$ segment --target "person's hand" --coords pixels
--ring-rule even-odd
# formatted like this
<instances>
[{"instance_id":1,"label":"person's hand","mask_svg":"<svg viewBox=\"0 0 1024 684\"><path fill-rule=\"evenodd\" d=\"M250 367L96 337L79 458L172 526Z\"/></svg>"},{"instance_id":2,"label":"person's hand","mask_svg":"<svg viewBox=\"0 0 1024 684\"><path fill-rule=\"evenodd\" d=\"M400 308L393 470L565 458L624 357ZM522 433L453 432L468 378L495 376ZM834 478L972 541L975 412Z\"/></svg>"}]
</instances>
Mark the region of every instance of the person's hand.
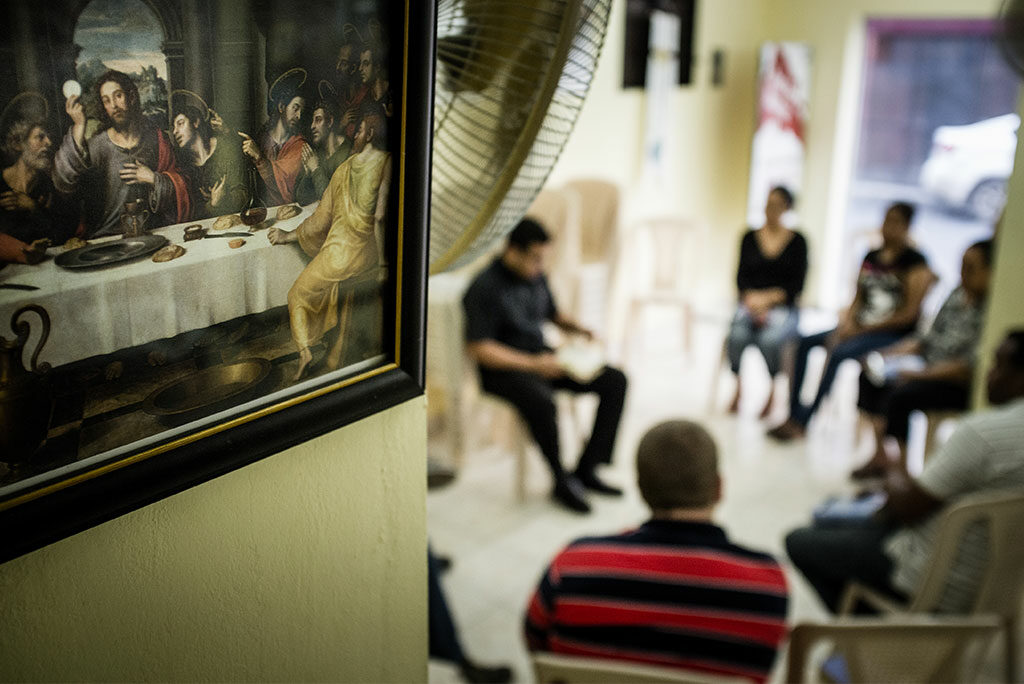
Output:
<instances>
[{"instance_id":1,"label":"person's hand","mask_svg":"<svg viewBox=\"0 0 1024 684\"><path fill-rule=\"evenodd\" d=\"M201 188L200 191L204 199L208 201L212 207L216 207L220 204L224 197L226 181L226 174L221 176L219 180L212 186L209 189Z\"/></svg>"},{"instance_id":2,"label":"person's hand","mask_svg":"<svg viewBox=\"0 0 1024 684\"><path fill-rule=\"evenodd\" d=\"M564 371L555 354L550 352L545 352L534 355L534 371L543 377L551 379L555 379L564 376Z\"/></svg>"},{"instance_id":3,"label":"person's hand","mask_svg":"<svg viewBox=\"0 0 1024 684\"><path fill-rule=\"evenodd\" d=\"M285 231L273 226L269 228L268 234L268 238L271 244L276 245L281 244L285 244L297 241L298 237L296 231Z\"/></svg>"},{"instance_id":4,"label":"person's hand","mask_svg":"<svg viewBox=\"0 0 1024 684\"><path fill-rule=\"evenodd\" d=\"M581 327L577 327L573 334L580 336L585 340L589 342L593 341L597 338L595 334L592 330L585 328Z\"/></svg>"},{"instance_id":5,"label":"person's hand","mask_svg":"<svg viewBox=\"0 0 1024 684\"><path fill-rule=\"evenodd\" d=\"M14 190L0 193L0 208L9 211L23 210L26 211L33 211L37 208L37 204L31 197L24 193Z\"/></svg>"},{"instance_id":6,"label":"person's hand","mask_svg":"<svg viewBox=\"0 0 1024 684\"><path fill-rule=\"evenodd\" d=\"M65 106L65 110L71 119L72 123L72 134L75 141L79 146L84 148L84 140L86 124L86 114L84 106L79 95L74 95L66 99Z\"/></svg>"},{"instance_id":7,"label":"person's hand","mask_svg":"<svg viewBox=\"0 0 1024 684\"><path fill-rule=\"evenodd\" d=\"M225 129L224 122L221 116L215 110L209 109L209 124L213 132L217 134L223 133Z\"/></svg>"},{"instance_id":8,"label":"person's hand","mask_svg":"<svg viewBox=\"0 0 1024 684\"><path fill-rule=\"evenodd\" d=\"M308 173L312 173L316 171L319 165L318 156L308 143L304 143L301 149L302 162Z\"/></svg>"},{"instance_id":9,"label":"person's hand","mask_svg":"<svg viewBox=\"0 0 1024 684\"><path fill-rule=\"evenodd\" d=\"M122 181L129 185L140 184L154 185L155 181L155 175L153 171L141 162L135 162L127 162L123 164L119 174Z\"/></svg>"},{"instance_id":10,"label":"person's hand","mask_svg":"<svg viewBox=\"0 0 1024 684\"><path fill-rule=\"evenodd\" d=\"M262 155L256 142L248 135L240 131L237 134L242 137L243 141L241 146L243 153L250 157L254 163L259 163L262 159Z\"/></svg>"},{"instance_id":11,"label":"person's hand","mask_svg":"<svg viewBox=\"0 0 1024 684\"><path fill-rule=\"evenodd\" d=\"M30 265L34 265L43 261L46 257L46 250L50 247L51 243L48 238L43 238L34 241L22 250L26 263Z\"/></svg>"},{"instance_id":12,"label":"person's hand","mask_svg":"<svg viewBox=\"0 0 1024 684\"><path fill-rule=\"evenodd\" d=\"M849 320L842 320L837 327L829 337L826 342L826 348L830 350L844 341L856 335L859 329L856 324Z\"/></svg>"},{"instance_id":13,"label":"person's hand","mask_svg":"<svg viewBox=\"0 0 1024 684\"><path fill-rule=\"evenodd\" d=\"M357 115L355 108L350 108L342 114L339 128L344 131L349 125L355 122Z\"/></svg>"},{"instance_id":14,"label":"person's hand","mask_svg":"<svg viewBox=\"0 0 1024 684\"><path fill-rule=\"evenodd\" d=\"M767 294L757 291L750 291L744 294L743 300L743 304L751 314L758 324L762 323L771 307Z\"/></svg>"}]
</instances>

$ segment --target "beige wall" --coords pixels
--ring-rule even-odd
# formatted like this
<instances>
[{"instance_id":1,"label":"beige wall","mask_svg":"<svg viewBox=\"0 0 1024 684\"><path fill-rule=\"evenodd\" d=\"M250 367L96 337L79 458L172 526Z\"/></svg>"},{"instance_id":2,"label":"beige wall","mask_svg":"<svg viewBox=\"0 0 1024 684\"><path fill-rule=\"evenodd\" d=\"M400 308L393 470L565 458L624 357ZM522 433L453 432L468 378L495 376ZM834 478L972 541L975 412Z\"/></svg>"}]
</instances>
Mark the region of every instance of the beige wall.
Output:
<instances>
[{"instance_id":1,"label":"beige wall","mask_svg":"<svg viewBox=\"0 0 1024 684\"><path fill-rule=\"evenodd\" d=\"M989 297L987 318L979 351L980 371L975 377L975 404L984 404L985 375L990 366L994 351L1009 330L1024 328L1024 269L1019 261L1024 253L1024 200L1024 137L1019 136L1015 160L1015 170L1009 182L1009 196L1002 224L997 238L992 289ZM1018 103L1018 112L1024 116L1024 95Z\"/></svg>"},{"instance_id":2,"label":"beige wall","mask_svg":"<svg viewBox=\"0 0 1024 684\"><path fill-rule=\"evenodd\" d=\"M220 681L425 681L426 673L425 404L421 397L141 509L0 566L0 680Z\"/></svg>"},{"instance_id":3,"label":"beige wall","mask_svg":"<svg viewBox=\"0 0 1024 684\"><path fill-rule=\"evenodd\" d=\"M804 187L800 198L799 213L814 255L805 301L837 305L823 296L819 274L836 268L843 258L841 228L847 188L844 179L852 168L860 82L862 27L867 17L993 17L999 0L812 0L719 0L698 3L694 84L677 90L673 102L677 123L673 150L679 181L670 196L668 210L703 219L711 230L700 293L706 302L728 302L733 295L733 272L739 235L744 228L751 139L754 131L754 98L758 46L765 41L800 41L811 46L813 55L810 113ZM595 81L576 128L550 179L553 185L575 176L594 175L618 180L627 191L626 221L649 210L637 191L644 120L644 96L640 90L622 91L621 80L625 1L616 1ZM725 49L727 72L724 86L716 89L709 84L709 57L715 48Z\"/></svg>"},{"instance_id":4,"label":"beige wall","mask_svg":"<svg viewBox=\"0 0 1024 684\"><path fill-rule=\"evenodd\" d=\"M621 89L626 2L614 0L608 32L592 88L574 131L548 182L554 186L574 177L596 176L618 181L627 191L624 212L627 227L632 219L657 213L676 213L704 220L712 236L707 248L712 255L703 263L715 273L725 261L731 270L739 233L744 224L748 162L754 123L754 100L758 45L765 39L764 27L769 0L719 0L698 3L694 41L693 85L676 89L671 101L675 120L670 153L678 183L665 197L640 197L637 181L641 168L646 99L641 89ZM719 47L726 52L725 86L716 89L710 85L710 54ZM731 297L731 278L706 279L707 298Z\"/></svg>"}]
</instances>

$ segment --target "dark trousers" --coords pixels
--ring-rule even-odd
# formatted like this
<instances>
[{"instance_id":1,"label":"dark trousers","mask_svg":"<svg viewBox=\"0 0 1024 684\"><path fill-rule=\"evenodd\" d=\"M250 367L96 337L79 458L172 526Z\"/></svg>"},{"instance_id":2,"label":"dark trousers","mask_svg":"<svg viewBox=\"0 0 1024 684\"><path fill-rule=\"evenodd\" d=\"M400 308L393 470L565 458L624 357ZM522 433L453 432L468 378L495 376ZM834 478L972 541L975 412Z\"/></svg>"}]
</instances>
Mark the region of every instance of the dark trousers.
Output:
<instances>
[{"instance_id":1,"label":"dark trousers","mask_svg":"<svg viewBox=\"0 0 1024 684\"><path fill-rule=\"evenodd\" d=\"M842 593L848 582L855 580L887 596L903 601L908 597L890 584L893 565L883 548L884 541L894 530L873 521L866 521L858 525L847 527L825 527L814 525L789 532L785 540L786 551L795 566L805 577L831 612L837 612Z\"/></svg>"},{"instance_id":2,"label":"dark trousers","mask_svg":"<svg viewBox=\"0 0 1024 684\"><path fill-rule=\"evenodd\" d=\"M449 609L440 582L440 569L436 558L428 546L428 636L430 657L458 664L464 663L466 659Z\"/></svg>"},{"instance_id":3,"label":"dark trousers","mask_svg":"<svg viewBox=\"0 0 1024 684\"><path fill-rule=\"evenodd\" d=\"M969 389L965 385L948 381L926 380L914 380L906 382L888 383L881 387L874 385L862 374L860 384L858 406L869 414L884 417L886 421L886 434L906 443L908 437L910 413L915 410L966 410L969 397Z\"/></svg>"},{"instance_id":4,"label":"dark trousers","mask_svg":"<svg viewBox=\"0 0 1024 684\"><path fill-rule=\"evenodd\" d=\"M800 391L804 380L809 353L814 347L824 346L828 338L834 331L828 331L800 338L797 348L790 397L790 418L796 422L806 426L824 398L828 395L840 364L847 359L857 359L871 351L885 347L904 337L901 333L887 332L867 333L851 337L836 345L829 354L818 389L812 402L808 407L800 403Z\"/></svg>"},{"instance_id":5,"label":"dark trousers","mask_svg":"<svg viewBox=\"0 0 1024 684\"><path fill-rule=\"evenodd\" d=\"M527 424L556 480L564 477L564 470L561 464L554 390L565 389L577 393L596 393L600 399L590 438L580 457L576 467L577 472L585 475L592 474L597 465L610 463L624 403L627 382L624 373L607 365L599 376L589 383L581 383L566 377L550 380L531 373L482 369L480 373L483 390L507 400L514 405Z\"/></svg>"}]
</instances>

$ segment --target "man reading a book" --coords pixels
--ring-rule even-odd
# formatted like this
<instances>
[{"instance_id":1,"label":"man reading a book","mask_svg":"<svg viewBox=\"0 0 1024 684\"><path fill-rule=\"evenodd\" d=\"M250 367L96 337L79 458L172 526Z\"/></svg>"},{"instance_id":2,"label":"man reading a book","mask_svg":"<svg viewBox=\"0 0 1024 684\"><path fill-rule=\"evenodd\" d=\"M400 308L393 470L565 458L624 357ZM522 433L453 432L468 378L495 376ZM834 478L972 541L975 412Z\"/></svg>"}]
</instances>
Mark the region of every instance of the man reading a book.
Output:
<instances>
[{"instance_id":1,"label":"man reading a book","mask_svg":"<svg viewBox=\"0 0 1024 684\"><path fill-rule=\"evenodd\" d=\"M571 374L565 364L545 342L542 326L548 320L567 334L592 338L592 333L558 311L544 275L544 259L551 238L541 225L530 219L523 219L510 234L503 253L474 279L463 299L466 321L467 351L478 365L483 390L511 402L526 422L552 472L554 480L553 498L571 510L582 513L590 512L586 490L617 496L622 492L601 480L596 473L598 465L610 463L625 396L626 378L620 370L606 366L600 368L589 378ZM593 430L573 473L567 473L561 464L556 411L553 394L556 389L597 393L599 400Z\"/></svg>"}]
</instances>

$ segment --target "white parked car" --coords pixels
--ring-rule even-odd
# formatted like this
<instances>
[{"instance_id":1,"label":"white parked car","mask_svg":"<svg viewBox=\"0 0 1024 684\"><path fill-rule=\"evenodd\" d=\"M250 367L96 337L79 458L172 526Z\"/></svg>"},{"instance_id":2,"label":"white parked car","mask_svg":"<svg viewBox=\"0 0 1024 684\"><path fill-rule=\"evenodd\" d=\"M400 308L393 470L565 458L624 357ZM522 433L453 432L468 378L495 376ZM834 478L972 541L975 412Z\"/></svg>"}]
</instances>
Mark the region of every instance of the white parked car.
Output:
<instances>
[{"instance_id":1,"label":"white parked car","mask_svg":"<svg viewBox=\"0 0 1024 684\"><path fill-rule=\"evenodd\" d=\"M930 155L921 168L919 179L920 186L942 204L950 207L967 209L982 220L991 221L997 219L1006 201L1006 186L1013 167L1017 132L1020 122L1018 115L1011 113L966 125L940 126L935 130Z\"/></svg>"}]
</instances>

